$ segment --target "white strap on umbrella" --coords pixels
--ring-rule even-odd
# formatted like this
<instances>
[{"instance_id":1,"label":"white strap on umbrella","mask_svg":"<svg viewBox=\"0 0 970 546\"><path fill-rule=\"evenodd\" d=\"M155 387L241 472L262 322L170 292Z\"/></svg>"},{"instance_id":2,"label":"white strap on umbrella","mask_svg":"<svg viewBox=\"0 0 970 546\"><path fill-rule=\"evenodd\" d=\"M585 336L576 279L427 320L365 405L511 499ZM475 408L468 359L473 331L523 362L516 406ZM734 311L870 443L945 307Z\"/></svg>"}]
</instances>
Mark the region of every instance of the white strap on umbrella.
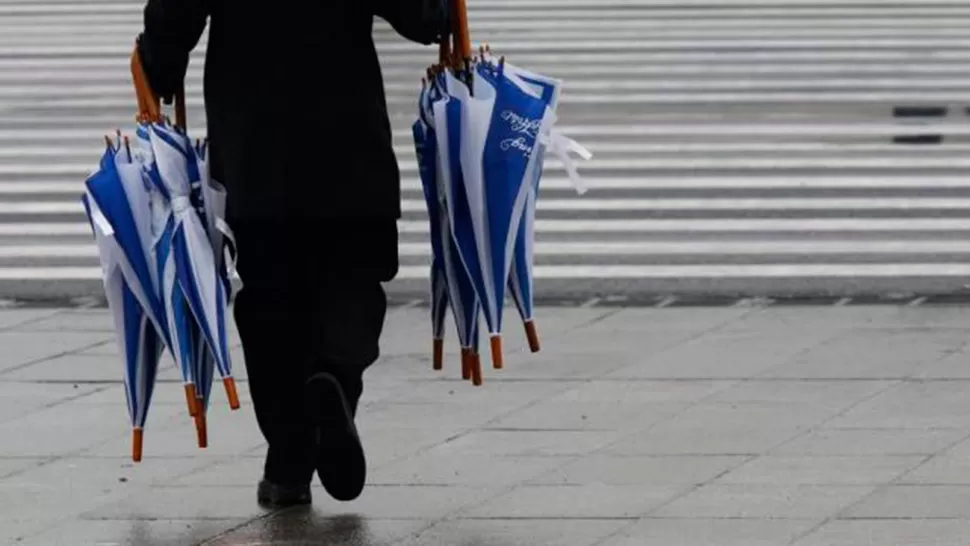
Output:
<instances>
[{"instance_id":1,"label":"white strap on umbrella","mask_svg":"<svg viewBox=\"0 0 970 546\"><path fill-rule=\"evenodd\" d=\"M553 154L562 161L567 172L569 180L579 195L584 194L589 190L578 171L575 161L569 152L575 153L584 160L592 159L592 153L586 148L573 139L568 137L561 131L555 128L542 135L541 140L542 144L546 146L547 151Z\"/></svg>"}]
</instances>

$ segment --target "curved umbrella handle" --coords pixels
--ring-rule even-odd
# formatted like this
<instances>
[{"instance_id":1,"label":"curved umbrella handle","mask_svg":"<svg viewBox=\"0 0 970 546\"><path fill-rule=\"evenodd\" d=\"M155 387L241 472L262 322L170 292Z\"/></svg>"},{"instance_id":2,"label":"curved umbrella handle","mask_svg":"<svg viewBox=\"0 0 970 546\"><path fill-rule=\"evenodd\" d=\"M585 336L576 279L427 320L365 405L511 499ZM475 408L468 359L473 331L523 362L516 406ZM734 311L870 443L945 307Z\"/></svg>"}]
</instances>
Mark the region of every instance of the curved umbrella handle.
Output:
<instances>
[{"instance_id":1,"label":"curved umbrella handle","mask_svg":"<svg viewBox=\"0 0 970 546\"><path fill-rule=\"evenodd\" d=\"M138 109L138 121L145 121L160 122L164 119L161 111L160 100L151 89L140 56L136 47L131 56L131 70ZM184 131L187 127L184 83L175 94L175 106L176 126Z\"/></svg>"}]
</instances>

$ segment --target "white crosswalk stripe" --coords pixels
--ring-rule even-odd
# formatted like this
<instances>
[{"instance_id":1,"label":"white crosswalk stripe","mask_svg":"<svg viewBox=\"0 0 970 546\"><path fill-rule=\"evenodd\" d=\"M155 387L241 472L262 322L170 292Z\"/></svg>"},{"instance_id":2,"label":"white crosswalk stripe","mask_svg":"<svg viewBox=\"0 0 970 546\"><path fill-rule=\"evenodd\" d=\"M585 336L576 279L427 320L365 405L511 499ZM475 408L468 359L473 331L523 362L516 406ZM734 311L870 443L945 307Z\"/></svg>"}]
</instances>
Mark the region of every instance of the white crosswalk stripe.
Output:
<instances>
[{"instance_id":1,"label":"white crosswalk stripe","mask_svg":"<svg viewBox=\"0 0 970 546\"><path fill-rule=\"evenodd\" d=\"M567 292L717 290L753 293L775 290L805 293L883 290L960 291L970 279L970 0L789 0L782 2L744 0L468 0L474 42L484 41L514 62L564 79L561 119L567 133L591 148L596 158L580 167L592 191L576 197L559 162L549 159L538 213L537 273L540 291ZM99 264L78 198L83 180L97 164L103 133L130 127L134 105L126 60L141 22L141 0L0 0L0 297L98 293ZM429 249L423 203L409 130L421 74L437 51L407 43L379 22L375 32L383 65L404 191L400 290L424 290ZM187 77L191 126L196 134L205 134L202 87L203 38ZM946 107L946 117L894 119L894 107ZM899 135L944 135L942 144L909 145L893 142Z\"/></svg>"}]
</instances>

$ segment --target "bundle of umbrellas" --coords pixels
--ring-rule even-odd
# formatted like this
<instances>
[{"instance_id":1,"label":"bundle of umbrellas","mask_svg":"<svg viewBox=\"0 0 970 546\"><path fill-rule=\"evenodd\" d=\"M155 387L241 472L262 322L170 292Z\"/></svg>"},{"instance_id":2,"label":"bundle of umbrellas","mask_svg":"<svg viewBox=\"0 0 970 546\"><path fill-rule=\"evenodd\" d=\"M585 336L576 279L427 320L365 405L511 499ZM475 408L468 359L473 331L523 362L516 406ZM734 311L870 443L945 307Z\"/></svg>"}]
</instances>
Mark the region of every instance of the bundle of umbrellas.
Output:
<instances>
[{"instance_id":1,"label":"bundle of umbrellas","mask_svg":"<svg viewBox=\"0 0 970 546\"><path fill-rule=\"evenodd\" d=\"M117 139L106 138L107 146L97 169L86 181L82 200L98 246L107 301L111 309L124 366L124 383L133 433L132 457L136 462L142 459L143 435L161 356L167 348L181 372L189 414L195 421L199 448L208 446L206 419L216 369L222 377L231 409L238 409L239 403L232 372L227 332L227 304L232 291L229 276L231 260L222 249L232 248L232 236L224 219L226 191L209 176L205 142L192 142L185 132L184 99L179 94L175 126L161 116L158 101L151 98L137 54L132 62L140 113L134 144L118 132Z\"/></svg>"},{"instance_id":2,"label":"bundle of umbrellas","mask_svg":"<svg viewBox=\"0 0 970 546\"><path fill-rule=\"evenodd\" d=\"M591 153L555 128L561 84L558 80L511 65L484 45L472 59L463 2L453 2L457 22L452 43L442 43L439 64L429 68L420 93L418 115L412 127L421 180L429 216L432 251L430 276L434 369L443 369L445 317L452 310L461 347L462 377L480 386L483 380L479 352L479 315L483 316L488 329L493 369L503 368L502 330L505 296L512 298L522 319L532 353L540 350L533 310L533 266L536 206L545 153L553 153L562 161L573 184L581 195L585 191L569 152L589 160Z\"/></svg>"}]
</instances>

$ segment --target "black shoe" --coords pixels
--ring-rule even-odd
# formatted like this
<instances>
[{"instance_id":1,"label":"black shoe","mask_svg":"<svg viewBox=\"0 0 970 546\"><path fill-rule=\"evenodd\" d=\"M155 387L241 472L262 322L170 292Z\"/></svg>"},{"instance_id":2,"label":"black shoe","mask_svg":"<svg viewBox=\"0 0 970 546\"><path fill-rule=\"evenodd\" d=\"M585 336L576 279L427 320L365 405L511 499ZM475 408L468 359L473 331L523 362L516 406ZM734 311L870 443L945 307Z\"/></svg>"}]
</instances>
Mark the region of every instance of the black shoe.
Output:
<instances>
[{"instance_id":1,"label":"black shoe","mask_svg":"<svg viewBox=\"0 0 970 546\"><path fill-rule=\"evenodd\" d=\"M258 489L258 502L261 506L269 508L283 508L300 505L306 505L311 504L312 500L310 488L309 484L303 485L280 485L269 481L264 478L259 482Z\"/></svg>"},{"instance_id":2,"label":"black shoe","mask_svg":"<svg viewBox=\"0 0 970 546\"><path fill-rule=\"evenodd\" d=\"M334 499L345 502L354 500L362 493L366 479L366 461L364 451L357 432L351 407L338 380L330 373L319 373L308 380L308 400L311 418L318 429L318 440L316 462L317 471L324 488Z\"/></svg>"}]
</instances>

